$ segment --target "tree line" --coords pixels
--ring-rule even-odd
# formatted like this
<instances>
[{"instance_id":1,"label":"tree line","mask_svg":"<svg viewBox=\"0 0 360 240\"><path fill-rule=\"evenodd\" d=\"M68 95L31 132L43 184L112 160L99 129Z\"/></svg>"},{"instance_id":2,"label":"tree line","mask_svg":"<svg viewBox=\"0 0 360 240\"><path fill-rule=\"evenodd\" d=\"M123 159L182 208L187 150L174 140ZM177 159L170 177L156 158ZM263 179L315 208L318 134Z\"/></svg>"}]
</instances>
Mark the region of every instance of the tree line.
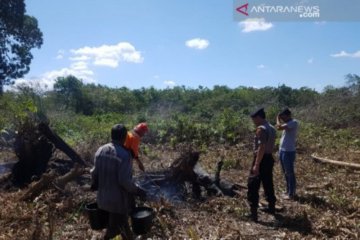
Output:
<instances>
[{"instance_id":1,"label":"tree line","mask_svg":"<svg viewBox=\"0 0 360 240\"><path fill-rule=\"evenodd\" d=\"M353 74L349 74L343 87L337 87L328 86L320 93L312 89L305 87L297 89L284 85L260 88L244 87L230 88L226 86L215 86L211 89L206 87L188 88L184 86L177 86L173 88L157 89L153 87L137 89L130 89L125 87L115 88L93 84L86 84L74 76L60 77L56 79L53 90L44 92L26 85L18 86L16 91L6 92L0 100L0 106L2 113L0 119L0 128L4 128L26 117L30 112L42 116L48 116L61 133L65 135L83 131L83 135L104 136L103 132L113 123L120 121L127 123L129 128L140 121L149 121L152 130L150 136L155 142L173 142L196 141L200 143L209 143L213 141L222 141L232 143L240 142L251 133L253 127L248 114L258 107L265 107L269 120L273 122L278 112L285 107L291 108L297 118L304 122L335 129L358 127L358 123L360 119L359 107L360 101L360 76Z\"/></svg>"}]
</instances>

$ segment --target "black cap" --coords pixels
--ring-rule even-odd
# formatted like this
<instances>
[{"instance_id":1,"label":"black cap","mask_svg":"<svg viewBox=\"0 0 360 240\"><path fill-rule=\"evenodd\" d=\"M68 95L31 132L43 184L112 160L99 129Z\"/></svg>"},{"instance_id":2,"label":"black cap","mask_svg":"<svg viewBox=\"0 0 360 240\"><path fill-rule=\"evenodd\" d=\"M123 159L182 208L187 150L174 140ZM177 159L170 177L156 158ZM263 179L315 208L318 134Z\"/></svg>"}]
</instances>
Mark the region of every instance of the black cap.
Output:
<instances>
[{"instance_id":1,"label":"black cap","mask_svg":"<svg viewBox=\"0 0 360 240\"><path fill-rule=\"evenodd\" d=\"M264 119L266 118L266 114L265 113L264 108L261 108L259 109L249 115L253 118L254 118L258 116Z\"/></svg>"},{"instance_id":2,"label":"black cap","mask_svg":"<svg viewBox=\"0 0 360 240\"><path fill-rule=\"evenodd\" d=\"M120 141L124 141L127 135L127 131L126 127L122 124L117 124L113 126L111 130L111 139L113 140Z\"/></svg>"},{"instance_id":3,"label":"black cap","mask_svg":"<svg viewBox=\"0 0 360 240\"><path fill-rule=\"evenodd\" d=\"M291 111L287 108L284 109L284 110L279 113L279 115L284 115L288 116L291 115Z\"/></svg>"}]
</instances>

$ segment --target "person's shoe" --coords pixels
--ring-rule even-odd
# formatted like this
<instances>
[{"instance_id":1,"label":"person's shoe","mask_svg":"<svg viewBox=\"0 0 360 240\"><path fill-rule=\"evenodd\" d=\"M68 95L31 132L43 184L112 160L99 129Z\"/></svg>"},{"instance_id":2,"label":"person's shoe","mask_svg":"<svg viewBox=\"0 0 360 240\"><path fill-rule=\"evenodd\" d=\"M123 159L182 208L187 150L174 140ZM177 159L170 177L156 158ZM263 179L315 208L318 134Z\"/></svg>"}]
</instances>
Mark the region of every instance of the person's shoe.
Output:
<instances>
[{"instance_id":1,"label":"person's shoe","mask_svg":"<svg viewBox=\"0 0 360 240\"><path fill-rule=\"evenodd\" d=\"M281 197L288 196L290 194L288 192L284 191L281 193Z\"/></svg>"},{"instance_id":2,"label":"person's shoe","mask_svg":"<svg viewBox=\"0 0 360 240\"><path fill-rule=\"evenodd\" d=\"M266 213L271 214L275 214L275 206L267 206L269 207L264 207L260 208L260 210Z\"/></svg>"},{"instance_id":3,"label":"person's shoe","mask_svg":"<svg viewBox=\"0 0 360 240\"><path fill-rule=\"evenodd\" d=\"M244 216L252 221L257 223L258 221L257 209L252 209L250 210L252 211Z\"/></svg>"},{"instance_id":4,"label":"person's shoe","mask_svg":"<svg viewBox=\"0 0 360 240\"><path fill-rule=\"evenodd\" d=\"M290 200L288 201L296 200L297 196L295 195L286 195L282 197L284 200Z\"/></svg>"},{"instance_id":5,"label":"person's shoe","mask_svg":"<svg viewBox=\"0 0 360 240\"><path fill-rule=\"evenodd\" d=\"M289 198L289 193L284 191L280 196L282 199L287 200L285 199Z\"/></svg>"}]
</instances>

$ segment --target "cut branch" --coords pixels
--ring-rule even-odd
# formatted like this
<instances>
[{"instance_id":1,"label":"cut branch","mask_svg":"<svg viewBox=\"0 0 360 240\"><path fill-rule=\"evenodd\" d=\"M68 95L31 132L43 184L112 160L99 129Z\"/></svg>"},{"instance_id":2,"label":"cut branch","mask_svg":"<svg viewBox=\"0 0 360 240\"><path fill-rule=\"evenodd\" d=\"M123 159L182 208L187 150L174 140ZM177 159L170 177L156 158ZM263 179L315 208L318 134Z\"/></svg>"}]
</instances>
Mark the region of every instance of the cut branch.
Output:
<instances>
[{"instance_id":1,"label":"cut branch","mask_svg":"<svg viewBox=\"0 0 360 240\"><path fill-rule=\"evenodd\" d=\"M48 174L46 173L42 175L41 179L37 182L31 185L28 189L22 196L19 200L29 200L33 199L38 196L42 192L52 186L61 191L64 189L67 183L73 180L77 177L81 175L85 172L85 169L76 165L71 171L64 175L56 178L55 174L51 172Z\"/></svg>"},{"instance_id":2,"label":"cut branch","mask_svg":"<svg viewBox=\"0 0 360 240\"><path fill-rule=\"evenodd\" d=\"M64 189L67 183L73 180L77 177L82 175L85 171L85 169L80 167L77 164L71 171L66 174L55 179L54 183L57 188Z\"/></svg>"},{"instance_id":3,"label":"cut branch","mask_svg":"<svg viewBox=\"0 0 360 240\"><path fill-rule=\"evenodd\" d=\"M82 165L86 165L85 163L77 153L60 137L54 132L51 130L49 126L45 123L40 123L39 125L39 129L43 135L44 134L55 146L55 147L62 151L68 156L70 157L70 159Z\"/></svg>"},{"instance_id":4,"label":"cut branch","mask_svg":"<svg viewBox=\"0 0 360 240\"><path fill-rule=\"evenodd\" d=\"M344 162L342 161L338 161L325 158L323 158L319 157L314 154L311 155L311 156L313 160L318 162L330 164L339 166L348 167L352 169L360 170L360 164Z\"/></svg>"},{"instance_id":5,"label":"cut branch","mask_svg":"<svg viewBox=\"0 0 360 240\"><path fill-rule=\"evenodd\" d=\"M29 187L29 189L24 193L20 199L21 200L29 200L34 198L40 194L44 189L48 188L48 187L52 182L55 178L55 174L51 173L47 174L46 172L45 174L43 174L40 180Z\"/></svg>"}]
</instances>

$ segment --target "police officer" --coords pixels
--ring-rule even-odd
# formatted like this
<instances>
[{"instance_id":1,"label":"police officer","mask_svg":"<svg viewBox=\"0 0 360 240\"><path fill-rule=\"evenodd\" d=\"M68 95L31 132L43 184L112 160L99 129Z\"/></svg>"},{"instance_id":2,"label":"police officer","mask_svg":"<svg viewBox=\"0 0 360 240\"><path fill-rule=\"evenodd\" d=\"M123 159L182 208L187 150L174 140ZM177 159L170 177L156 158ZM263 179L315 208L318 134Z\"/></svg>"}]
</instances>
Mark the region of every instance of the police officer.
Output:
<instances>
[{"instance_id":1,"label":"police officer","mask_svg":"<svg viewBox=\"0 0 360 240\"><path fill-rule=\"evenodd\" d=\"M265 209L266 212L273 214L275 213L275 206L276 198L274 193L273 180L273 170L274 160L272 153L274 149L276 134L276 130L266 119L265 109L261 108L250 115L256 127L256 132L254 138L254 156L248 179L248 192L247 196L251 211L249 217L255 222L257 222L258 218L257 212L259 200L259 194L260 184L262 183L264 190L266 199L268 203L268 208Z\"/></svg>"}]
</instances>

